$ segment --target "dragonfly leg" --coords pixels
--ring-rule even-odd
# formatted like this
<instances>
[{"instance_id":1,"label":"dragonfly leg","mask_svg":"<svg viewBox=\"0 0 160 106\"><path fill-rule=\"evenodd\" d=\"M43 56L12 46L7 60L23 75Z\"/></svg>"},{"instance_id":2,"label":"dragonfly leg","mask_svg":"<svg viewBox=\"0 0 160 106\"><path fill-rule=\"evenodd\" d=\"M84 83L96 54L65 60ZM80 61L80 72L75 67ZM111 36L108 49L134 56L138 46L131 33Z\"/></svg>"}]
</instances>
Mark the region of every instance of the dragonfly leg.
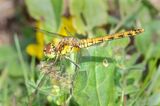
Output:
<instances>
[{"instance_id":1,"label":"dragonfly leg","mask_svg":"<svg viewBox=\"0 0 160 106\"><path fill-rule=\"evenodd\" d=\"M80 68L80 66L68 57L66 55L65 58L66 59L73 63L76 67Z\"/></svg>"},{"instance_id":2,"label":"dragonfly leg","mask_svg":"<svg viewBox=\"0 0 160 106\"><path fill-rule=\"evenodd\" d=\"M56 54L55 59L53 63L53 65L56 63L59 57L59 55L57 55Z\"/></svg>"}]
</instances>

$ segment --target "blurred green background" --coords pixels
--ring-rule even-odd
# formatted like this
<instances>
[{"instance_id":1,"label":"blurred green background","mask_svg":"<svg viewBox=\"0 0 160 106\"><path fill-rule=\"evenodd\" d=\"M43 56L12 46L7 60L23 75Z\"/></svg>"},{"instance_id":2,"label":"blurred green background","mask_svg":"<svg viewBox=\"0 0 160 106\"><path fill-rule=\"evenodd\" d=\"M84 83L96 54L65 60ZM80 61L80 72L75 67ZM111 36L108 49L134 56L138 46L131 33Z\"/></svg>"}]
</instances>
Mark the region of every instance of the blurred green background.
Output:
<instances>
[{"instance_id":1,"label":"blurred green background","mask_svg":"<svg viewBox=\"0 0 160 106\"><path fill-rule=\"evenodd\" d=\"M160 54L160 1L158 0L0 0L0 9L1 13L0 18L0 106L56 106L60 105L67 106L147 106L156 106L160 105ZM48 31L62 34L66 36L72 36L80 38L89 38L101 36L118 32L123 32L131 29L140 28L144 28L145 32L133 38L125 38L108 42L85 49L83 49L77 53L71 54L71 59L77 62L77 64L81 67L77 69L70 61L61 61L54 66L50 65L45 61L42 62L43 56L43 49L45 44L51 41L55 42L57 41L56 36L49 36L35 29L35 27ZM50 75L46 75L42 71L54 71ZM39 69L38 67L43 65L48 65L49 69L47 68ZM60 72L55 71L54 68L60 70Z\"/></svg>"}]
</instances>

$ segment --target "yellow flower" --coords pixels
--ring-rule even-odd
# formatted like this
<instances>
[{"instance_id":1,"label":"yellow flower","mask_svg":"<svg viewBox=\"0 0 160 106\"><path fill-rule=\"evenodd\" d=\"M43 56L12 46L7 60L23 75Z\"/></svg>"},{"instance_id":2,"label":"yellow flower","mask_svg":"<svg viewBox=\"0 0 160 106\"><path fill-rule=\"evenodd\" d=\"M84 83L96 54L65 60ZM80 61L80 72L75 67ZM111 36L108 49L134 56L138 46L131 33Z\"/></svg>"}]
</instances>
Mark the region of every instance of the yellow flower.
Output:
<instances>
[{"instance_id":1,"label":"yellow flower","mask_svg":"<svg viewBox=\"0 0 160 106\"><path fill-rule=\"evenodd\" d=\"M41 32L37 31L36 34L36 41L38 41L34 44L29 44L26 49L26 51L28 54L37 58L40 60L43 56L44 41L44 34ZM36 25L38 29L39 28L41 27L41 23L39 22L38 21Z\"/></svg>"},{"instance_id":2,"label":"yellow flower","mask_svg":"<svg viewBox=\"0 0 160 106\"><path fill-rule=\"evenodd\" d=\"M61 19L60 28L59 26L58 34L60 34L66 36L70 36L75 35L76 31L73 25L73 19L70 15L69 17L62 16ZM54 38L52 42L55 44L59 44L58 43L60 39ZM73 35L68 35L71 34Z\"/></svg>"},{"instance_id":3,"label":"yellow flower","mask_svg":"<svg viewBox=\"0 0 160 106\"><path fill-rule=\"evenodd\" d=\"M76 30L73 25L73 17L69 16L69 17L62 16L61 19L60 28L59 26L58 34L60 34L66 36L70 36L75 35L76 31ZM54 38L53 38L52 42L56 45L56 43L57 45L60 39ZM71 34L73 35L68 35Z\"/></svg>"},{"instance_id":4,"label":"yellow flower","mask_svg":"<svg viewBox=\"0 0 160 106\"><path fill-rule=\"evenodd\" d=\"M76 32L76 30L73 25L73 17L69 16L69 17L62 16L61 21L60 27L58 33L66 36L70 36L74 35ZM67 35L71 33L72 35Z\"/></svg>"}]
</instances>

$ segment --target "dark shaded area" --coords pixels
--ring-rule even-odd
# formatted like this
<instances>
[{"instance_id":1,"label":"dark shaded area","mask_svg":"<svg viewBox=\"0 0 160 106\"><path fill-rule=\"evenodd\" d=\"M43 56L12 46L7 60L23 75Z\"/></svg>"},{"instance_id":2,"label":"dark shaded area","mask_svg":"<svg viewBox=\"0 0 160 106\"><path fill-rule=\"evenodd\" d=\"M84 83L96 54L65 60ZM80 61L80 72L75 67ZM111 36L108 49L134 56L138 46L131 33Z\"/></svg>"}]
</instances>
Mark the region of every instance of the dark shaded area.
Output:
<instances>
[{"instance_id":1,"label":"dark shaded area","mask_svg":"<svg viewBox=\"0 0 160 106\"><path fill-rule=\"evenodd\" d=\"M94 56L81 56L80 59L80 63L91 62L103 62L104 60L105 59L106 59L108 63L112 63L116 61L112 58L108 57Z\"/></svg>"}]
</instances>

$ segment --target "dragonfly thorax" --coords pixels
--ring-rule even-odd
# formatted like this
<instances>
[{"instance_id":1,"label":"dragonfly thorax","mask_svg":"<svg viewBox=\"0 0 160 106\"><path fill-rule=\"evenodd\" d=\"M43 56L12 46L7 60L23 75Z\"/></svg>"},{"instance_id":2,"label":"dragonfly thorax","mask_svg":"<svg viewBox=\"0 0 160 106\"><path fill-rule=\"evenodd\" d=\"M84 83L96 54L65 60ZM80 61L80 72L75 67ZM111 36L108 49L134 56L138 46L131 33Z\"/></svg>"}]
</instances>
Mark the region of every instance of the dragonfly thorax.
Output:
<instances>
[{"instance_id":1,"label":"dragonfly thorax","mask_svg":"<svg viewBox=\"0 0 160 106\"><path fill-rule=\"evenodd\" d=\"M71 37L66 37L62 39L55 48L56 53L58 53L60 55L66 55L72 52L72 50L73 52L75 48L79 48L79 43L78 39Z\"/></svg>"},{"instance_id":2,"label":"dragonfly thorax","mask_svg":"<svg viewBox=\"0 0 160 106\"><path fill-rule=\"evenodd\" d=\"M46 44L43 50L45 58L46 57L52 59L56 57L56 56L60 56L70 54L71 52L79 49L79 44L78 39L71 37L66 37L62 39L58 44L54 46L54 45L55 44L51 43Z\"/></svg>"}]
</instances>

